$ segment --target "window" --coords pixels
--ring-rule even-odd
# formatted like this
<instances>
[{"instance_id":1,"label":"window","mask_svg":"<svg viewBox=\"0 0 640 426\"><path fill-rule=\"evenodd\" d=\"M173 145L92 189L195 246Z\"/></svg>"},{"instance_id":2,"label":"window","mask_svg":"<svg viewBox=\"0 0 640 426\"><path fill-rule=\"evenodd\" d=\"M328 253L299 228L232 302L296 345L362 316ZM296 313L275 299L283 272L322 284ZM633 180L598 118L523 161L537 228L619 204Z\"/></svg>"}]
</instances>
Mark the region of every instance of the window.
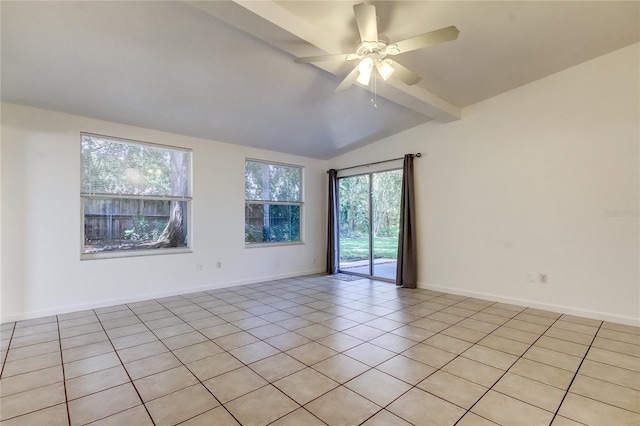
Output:
<instances>
[{"instance_id":1,"label":"window","mask_svg":"<svg viewBox=\"0 0 640 426\"><path fill-rule=\"evenodd\" d=\"M298 166L273 163L247 159L245 165L245 244L301 242L302 186L302 167Z\"/></svg>"},{"instance_id":2,"label":"window","mask_svg":"<svg viewBox=\"0 0 640 426\"><path fill-rule=\"evenodd\" d=\"M188 248L188 224L191 196L191 150L149 144L83 133L81 137L81 193L83 217L83 253L85 258L98 253L121 253L142 254L140 250L154 250Z\"/></svg>"}]
</instances>

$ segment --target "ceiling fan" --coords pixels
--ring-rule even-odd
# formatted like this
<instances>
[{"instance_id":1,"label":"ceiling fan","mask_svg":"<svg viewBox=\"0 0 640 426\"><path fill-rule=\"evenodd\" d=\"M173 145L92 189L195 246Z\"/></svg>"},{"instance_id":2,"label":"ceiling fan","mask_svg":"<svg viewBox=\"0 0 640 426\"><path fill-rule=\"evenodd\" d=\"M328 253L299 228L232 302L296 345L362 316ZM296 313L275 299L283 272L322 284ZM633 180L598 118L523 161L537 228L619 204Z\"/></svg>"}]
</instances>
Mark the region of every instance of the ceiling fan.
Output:
<instances>
[{"instance_id":1,"label":"ceiling fan","mask_svg":"<svg viewBox=\"0 0 640 426\"><path fill-rule=\"evenodd\" d=\"M336 88L336 92L344 90L357 82L365 86L369 85L374 68L383 80L387 80L393 75L408 85L414 85L420 81L420 76L393 60L386 57L427 47L456 39L459 33L458 29L454 26L447 27L394 43L390 43L387 37L378 34L377 25L377 19L375 6L362 3L353 6L357 25L359 31L361 42L357 45L355 53L322 55L316 56L294 58L295 63L307 63L337 60L346 61L359 60L357 65Z\"/></svg>"}]
</instances>

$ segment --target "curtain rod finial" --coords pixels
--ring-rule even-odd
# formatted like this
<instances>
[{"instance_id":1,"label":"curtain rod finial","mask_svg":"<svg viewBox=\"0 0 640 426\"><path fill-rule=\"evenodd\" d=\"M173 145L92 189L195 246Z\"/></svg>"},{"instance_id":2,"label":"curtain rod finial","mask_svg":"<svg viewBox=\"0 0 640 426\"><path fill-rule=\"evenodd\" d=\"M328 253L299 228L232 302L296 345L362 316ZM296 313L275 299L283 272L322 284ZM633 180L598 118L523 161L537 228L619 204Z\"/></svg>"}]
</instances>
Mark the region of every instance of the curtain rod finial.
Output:
<instances>
[{"instance_id":1,"label":"curtain rod finial","mask_svg":"<svg viewBox=\"0 0 640 426\"><path fill-rule=\"evenodd\" d=\"M422 156L422 155L419 151L416 155L415 153L415 157L419 157L418 158Z\"/></svg>"}]
</instances>

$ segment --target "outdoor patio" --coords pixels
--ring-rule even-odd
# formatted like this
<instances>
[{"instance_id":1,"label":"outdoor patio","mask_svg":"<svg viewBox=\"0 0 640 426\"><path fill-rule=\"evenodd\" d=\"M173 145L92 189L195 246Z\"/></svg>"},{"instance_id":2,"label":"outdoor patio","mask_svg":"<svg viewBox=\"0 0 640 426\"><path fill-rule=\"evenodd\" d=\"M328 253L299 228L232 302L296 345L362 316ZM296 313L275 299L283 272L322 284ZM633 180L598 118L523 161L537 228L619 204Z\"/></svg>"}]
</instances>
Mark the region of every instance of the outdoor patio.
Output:
<instances>
[{"instance_id":1,"label":"outdoor patio","mask_svg":"<svg viewBox=\"0 0 640 426\"><path fill-rule=\"evenodd\" d=\"M388 258L381 258L377 259L374 259L373 276L379 278L395 280L397 267L397 260ZM340 262L340 271L347 273L354 273L358 274L369 275L369 260L361 260L363 261L347 262Z\"/></svg>"}]
</instances>

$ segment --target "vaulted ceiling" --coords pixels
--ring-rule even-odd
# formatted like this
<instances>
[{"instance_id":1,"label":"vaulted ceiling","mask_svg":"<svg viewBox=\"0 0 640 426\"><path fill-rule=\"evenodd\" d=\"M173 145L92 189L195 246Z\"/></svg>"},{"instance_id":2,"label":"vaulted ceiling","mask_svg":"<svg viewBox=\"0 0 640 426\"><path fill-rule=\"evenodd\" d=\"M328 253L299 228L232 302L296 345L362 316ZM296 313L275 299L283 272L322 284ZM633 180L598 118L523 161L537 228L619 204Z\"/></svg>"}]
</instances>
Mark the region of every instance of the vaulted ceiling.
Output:
<instances>
[{"instance_id":1,"label":"vaulted ceiling","mask_svg":"<svg viewBox=\"0 0 640 426\"><path fill-rule=\"evenodd\" d=\"M2 0L1 7L1 100L175 133L325 159L431 120L447 123L462 118L465 107L640 40L640 3L635 1L558 1L554 2L522 1L471 1L371 2L377 9L379 32L396 41L454 24L461 31L457 40L393 57L423 78L416 86L408 86L394 78L376 85L376 93L356 85L339 94L333 91L355 63L294 64L293 57L352 52L359 39L353 11L354 2L331 1L89 2L31 2Z\"/></svg>"}]
</instances>

